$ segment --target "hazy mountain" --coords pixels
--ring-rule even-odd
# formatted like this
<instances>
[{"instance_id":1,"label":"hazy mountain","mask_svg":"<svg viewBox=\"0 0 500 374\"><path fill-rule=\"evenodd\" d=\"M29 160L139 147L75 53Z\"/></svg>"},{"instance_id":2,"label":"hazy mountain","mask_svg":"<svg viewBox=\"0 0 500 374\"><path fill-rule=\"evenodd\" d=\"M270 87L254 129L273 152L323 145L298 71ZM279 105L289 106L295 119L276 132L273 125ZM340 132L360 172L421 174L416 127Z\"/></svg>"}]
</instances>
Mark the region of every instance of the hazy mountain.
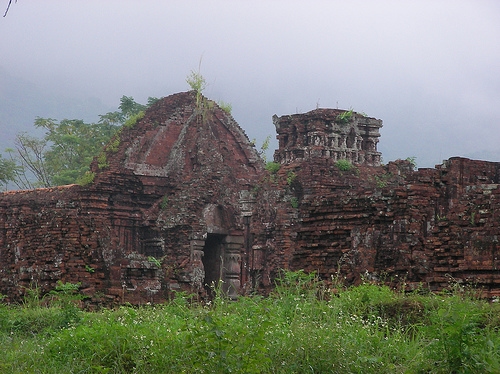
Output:
<instances>
[{"instance_id":1,"label":"hazy mountain","mask_svg":"<svg viewBox=\"0 0 500 374\"><path fill-rule=\"evenodd\" d=\"M63 94L46 91L32 83L21 78L10 75L6 70L0 67L0 152L9 147L13 147L16 134L25 131L31 133L36 133L33 124L36 117L47 117L59 120L66 118L71 119L82 119L89 122L98 121L98 115L117 109L103 105L99 99L93 98L80 98L73 93Z\"/></svg>"}]
</instances>

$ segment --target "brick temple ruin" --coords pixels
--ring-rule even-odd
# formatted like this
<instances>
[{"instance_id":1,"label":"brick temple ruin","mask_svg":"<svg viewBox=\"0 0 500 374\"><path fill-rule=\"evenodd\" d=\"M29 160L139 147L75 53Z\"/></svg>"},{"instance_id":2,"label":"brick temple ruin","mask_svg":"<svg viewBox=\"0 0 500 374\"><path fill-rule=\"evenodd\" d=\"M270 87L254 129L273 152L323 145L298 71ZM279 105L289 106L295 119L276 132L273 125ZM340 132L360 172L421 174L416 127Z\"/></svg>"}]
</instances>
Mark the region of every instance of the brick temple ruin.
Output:
<instances>
[{"instance_id":1,"label":"brick temple ruin","mask_svg":"<svg viewBox=\"0 0 500 374\"><path fill-rule=\"evenodd\" d=\"M0 194L0 292L10 301L18 300L28 287L35 285L45 292L53 289L57 281L79 283L90 302L103 304L161 302L182 290L208 295L211 284L221 280L228 295L270 291L281 269L314 271L328 283L334 276L350 284L357 284L365 277L408 288L425 287L435 291L445 288L452 282L469 283L481 289L484 297L500 296L500 163L453 158L434 168L415 170L410 162L398 160L382 166L377 148L382 121L363 115L335 109L317 109L307 113L273 117L280 146L273 156L280 167L268 172L258 152L231 116L207 99L198 100L194 91L169 96L154 104L133 127L122 129L91 165L94 181L86 186L74 185L24 191L12 191ZM346 160L355 167L339 167Z\"/></svg>"}]
</instances>

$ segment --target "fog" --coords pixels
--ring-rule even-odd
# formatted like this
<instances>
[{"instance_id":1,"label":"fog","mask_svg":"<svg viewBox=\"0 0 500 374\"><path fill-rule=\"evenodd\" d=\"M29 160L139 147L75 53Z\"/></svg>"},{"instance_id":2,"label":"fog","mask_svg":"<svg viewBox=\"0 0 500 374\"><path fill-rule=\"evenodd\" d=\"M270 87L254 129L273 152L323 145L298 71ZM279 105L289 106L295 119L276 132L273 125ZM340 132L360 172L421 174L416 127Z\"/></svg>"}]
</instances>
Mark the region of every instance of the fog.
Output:
<instances>
[{"instance_id":1,"label":"fog","mask_svg":"<svg viewBox=\"0 0 500 374\"><path fill-rule=\"evenodd\" d=\"M98 98L104 106L116 107L122 95L133 96L138 102L145 102L148 96L160 97L190 89L185 80L191 70L200 71L209 84L204 94L212 99L231 103L234 117L251 139L255 138L260 144L267 135L275 136L271 116L304 112L320 107L351 109L384 120L379 148L385 161L414 156L419 167L431 167L452 156L462 156L500 161L500 21L500 1L404 1L277 1L235 1L71 0L18 0L0 22L0 67L12 75L31 82L44 91L83 99Z\"/></svg>"}]
</instances>

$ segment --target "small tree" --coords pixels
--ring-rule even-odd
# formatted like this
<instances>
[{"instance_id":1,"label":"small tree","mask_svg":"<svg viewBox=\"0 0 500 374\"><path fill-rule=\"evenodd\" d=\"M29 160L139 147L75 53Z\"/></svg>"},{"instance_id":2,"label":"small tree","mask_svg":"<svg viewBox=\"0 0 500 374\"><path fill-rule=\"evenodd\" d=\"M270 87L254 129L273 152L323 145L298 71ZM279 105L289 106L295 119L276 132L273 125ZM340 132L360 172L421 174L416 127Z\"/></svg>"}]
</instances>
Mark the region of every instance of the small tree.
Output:
<instances>
[{"instance_id":1,"label":"small tree","mask_svg":"<svg viewBox=\"0 0 500 374\"><path fill-rule=\"evenodd\" d=\"M117 132L121 125L127 124L131 126L144 115L144 110L148 107L138 103L131 97L123 96L120 100L119 111L110 112L100 116L99 122L87 124L80 120L72 120L66 119L59 121L49 118L42 118L38 117L35 121L35 127L45 130L45 135L41 139L33 137L25 133L18 134L16 138L15 149L8 150L10 161L17 165L14 169L11 164L3 163L6 171L0 170L0 181L7 179L14 182L18 187L24 189L28 188L45 187L81 182L82 178L86 181L90 180L90 175L86 175L92 160L103 148ZM119 137L113 140L112 149L116 151L119 145ZM157 101L159 99L149 97L148 105ZM11 173L5 173L8 169Z\"/></svg>"}]
</instances>

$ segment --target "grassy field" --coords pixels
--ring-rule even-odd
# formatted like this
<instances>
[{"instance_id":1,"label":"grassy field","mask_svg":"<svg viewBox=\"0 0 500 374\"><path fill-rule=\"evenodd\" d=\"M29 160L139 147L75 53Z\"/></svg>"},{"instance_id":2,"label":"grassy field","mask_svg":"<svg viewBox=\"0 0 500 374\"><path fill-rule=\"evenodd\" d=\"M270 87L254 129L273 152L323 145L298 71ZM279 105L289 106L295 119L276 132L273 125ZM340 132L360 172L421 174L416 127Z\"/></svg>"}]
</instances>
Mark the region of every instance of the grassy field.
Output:
<instances>
[{"instance_id":1,"label":"grassy field","mask_svg":"<svg viewBox=\"0 0 500 374\"><path fill-rule=\"evenodd\" d=\"M403 294L382 286L367 283L356 287L326 288L312 276L299 272L284 273L274 293L268 297L242 297L232 302L219 295L209 305L193 302L184 294L179 294L175 300L165 305L124 306L92 312L82 311L74 305L76 285L60 284L56 292L41 298L36 289L29 291L23 306L0 305L0 373L306 373L500 373L500 304L477 300L471 290L466 291L456 285L448 292L433 294L418 292Z\"/></svg>"}]
</instances>

